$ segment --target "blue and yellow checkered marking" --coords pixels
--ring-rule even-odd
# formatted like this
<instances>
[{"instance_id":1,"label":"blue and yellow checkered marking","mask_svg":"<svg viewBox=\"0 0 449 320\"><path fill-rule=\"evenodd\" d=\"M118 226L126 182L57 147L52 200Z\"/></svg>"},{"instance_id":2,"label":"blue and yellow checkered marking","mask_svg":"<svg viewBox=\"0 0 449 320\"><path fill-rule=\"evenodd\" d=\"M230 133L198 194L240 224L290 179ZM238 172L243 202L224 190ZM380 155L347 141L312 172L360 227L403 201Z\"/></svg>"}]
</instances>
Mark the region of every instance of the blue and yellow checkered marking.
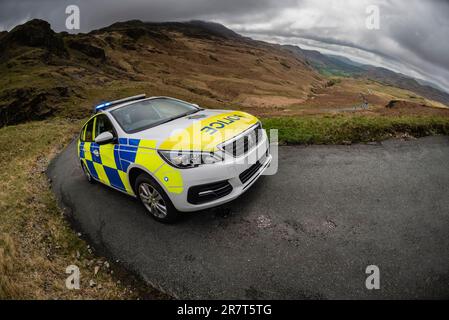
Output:
<instances>
[{"instance_id":1,"label":"blue and yellow checkered marking","mask_svg":"<svg viewBox=\"0 0 449 320\"><path fill-rule=\"evenodd\" d=\"M126 192L130 194L134 194L129 182L127 175L128 167L133 163L141 165L154 174L161 184L165 186L169 192L177 194L183 192L183 186L182 177L178 169L173 168L165 163L154 149L156 146L156 142L152 140L147 140L120 138L119 143L115 145L109 144L100 146L93 142L78 142L78 153L79 157L85 164L92 176L103 183Z\"/></svg>"}]
</instances>

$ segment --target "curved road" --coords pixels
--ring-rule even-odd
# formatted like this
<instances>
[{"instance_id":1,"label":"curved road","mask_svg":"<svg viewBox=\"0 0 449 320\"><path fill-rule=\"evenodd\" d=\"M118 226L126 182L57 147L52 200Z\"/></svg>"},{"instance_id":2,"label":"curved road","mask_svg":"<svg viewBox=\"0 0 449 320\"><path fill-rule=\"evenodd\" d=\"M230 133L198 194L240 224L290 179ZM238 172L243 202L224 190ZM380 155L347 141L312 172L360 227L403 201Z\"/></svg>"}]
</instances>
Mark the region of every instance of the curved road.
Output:
<instances>
[{"instance_id":1,"label":"curved road","mask_svg":"<svg viewBox=\"0 0 449 320\"><path fill-rule=\"evenodd\" d=\"M149 283L179 298L232 298L271 299L400 298L449 298L449 137L430 137L412 141L391 140L377 145L279 147L279 173L274 176L264 176L242 197L223 207L203 212L187 214L177 225L163 225L151 220L136 200L102 185L90 185L85 181L76 159L76 151L74 142L52 162L48 172L58 199L81 230L88 235L94 246L113 259L118 259ZM367 290L365 286L365 268L372 264L380 267L380 290Z\"/></svg>"}]
</instances>

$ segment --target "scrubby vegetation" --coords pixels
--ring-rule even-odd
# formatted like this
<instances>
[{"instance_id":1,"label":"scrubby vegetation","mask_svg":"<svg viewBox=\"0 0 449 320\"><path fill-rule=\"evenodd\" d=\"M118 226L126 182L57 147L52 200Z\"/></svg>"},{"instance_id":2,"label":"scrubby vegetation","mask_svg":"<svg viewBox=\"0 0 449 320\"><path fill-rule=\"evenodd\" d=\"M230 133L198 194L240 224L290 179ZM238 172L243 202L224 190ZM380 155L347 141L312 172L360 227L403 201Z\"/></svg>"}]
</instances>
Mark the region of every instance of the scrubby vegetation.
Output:
<instances>
[{"instance_id":1,"label":"scrubby vegetation","mask_svg":"<svg viewBox=\"0 0 449 320\"><path fill-rule=\"evenodd\" d=\"M79 127L81 123L55 118L50 120L5 127L0 129L0 177L2 187L0 191L0 299L129 299L144 296L157 297L158 293L150 288L141 289L132 279L114 276L121 271L113 262L94 255L91 248L70 228L57 204L53 195L49 188L49 183L45 173L49 160L67 144ZM65 287L66 269L69 265L76 265L80 268L81 276L80 290L69 290Z\"/></svg>"},{"instance_id":2,"label":"scrubby vegetation","mask_svg":"<svg viewBox=\"0 0 449 320\"><path fill-rule=\"evenodd\" d=\"M432 135L449 135L449 118L434 116L391 116L387 117L377 116L347 116L337 115L335 116L314 116L291 118L271 118L263 120L263 124L266 130L274 129L278 129L278 136L280 144L342 144L379 141L395 137L420 137Z\"/></svg>"}]
</instances>

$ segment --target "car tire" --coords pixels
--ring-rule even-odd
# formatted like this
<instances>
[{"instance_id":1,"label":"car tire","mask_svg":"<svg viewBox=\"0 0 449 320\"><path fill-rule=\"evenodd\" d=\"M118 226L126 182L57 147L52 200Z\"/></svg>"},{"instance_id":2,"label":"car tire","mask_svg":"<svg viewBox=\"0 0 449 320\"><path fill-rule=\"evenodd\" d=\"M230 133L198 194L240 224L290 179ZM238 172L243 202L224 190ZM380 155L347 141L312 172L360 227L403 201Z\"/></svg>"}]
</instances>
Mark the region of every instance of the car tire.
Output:
<instances>
[{"instance_id":1,"label":"car tire","mask_svg":"<svg viewBox=\"0 0 449 320\"><path fill-rule=\"evenodd\" d=\"M147 174L142 173L137 178L135 182L135 191L138 198L139 198L148 214L149 214L156 220L163 223L174 223L178 217L178 212L165 192L159 184L151 177Z\"/></svg>"},{"instance_id":2,"label":"car tire","mask_svg":"<svg viewBox=\"0 0 449 320\"><path fill-rule=\"evenodd\" d=\"M90 173L87 168L85 164L83 163L85 162L81 162L81 166L83 171L86 178L89 183L94 184L96 181L95 180Z\"/></svg>"}]
</instances>

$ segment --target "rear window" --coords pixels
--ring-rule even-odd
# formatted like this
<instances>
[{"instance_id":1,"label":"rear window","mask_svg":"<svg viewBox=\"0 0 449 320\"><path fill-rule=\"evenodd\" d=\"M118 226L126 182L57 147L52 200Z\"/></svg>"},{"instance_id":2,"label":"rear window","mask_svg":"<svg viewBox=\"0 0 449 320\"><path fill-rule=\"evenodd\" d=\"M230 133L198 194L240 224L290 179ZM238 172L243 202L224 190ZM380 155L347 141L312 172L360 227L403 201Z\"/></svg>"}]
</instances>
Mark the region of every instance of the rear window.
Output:
<instances>
[{"instance_id":1,"label":"rear window","mask_svg":"<svg viewBox=\"0 0 449 320\"><path fill-rule=\"evenodd\" d=\"M140 131L172 120L196 112L200 110L200 108L186 102L165 98L158 98L155 99L139 101L112 111L111 113L125 132L132 133Z\"/></svg>"},{"instance_id":2,"label":"rear window","mask_svg":"<svg viewBox=\"0 0 449 320\"><path fill-rule=\"evenodd\" d=\"M91 119L85 126L82 131L80 137L82 142L83 141L88 142L92 142L93 140L93 129L94 119Z\"/></svg>"}]
</instances>

